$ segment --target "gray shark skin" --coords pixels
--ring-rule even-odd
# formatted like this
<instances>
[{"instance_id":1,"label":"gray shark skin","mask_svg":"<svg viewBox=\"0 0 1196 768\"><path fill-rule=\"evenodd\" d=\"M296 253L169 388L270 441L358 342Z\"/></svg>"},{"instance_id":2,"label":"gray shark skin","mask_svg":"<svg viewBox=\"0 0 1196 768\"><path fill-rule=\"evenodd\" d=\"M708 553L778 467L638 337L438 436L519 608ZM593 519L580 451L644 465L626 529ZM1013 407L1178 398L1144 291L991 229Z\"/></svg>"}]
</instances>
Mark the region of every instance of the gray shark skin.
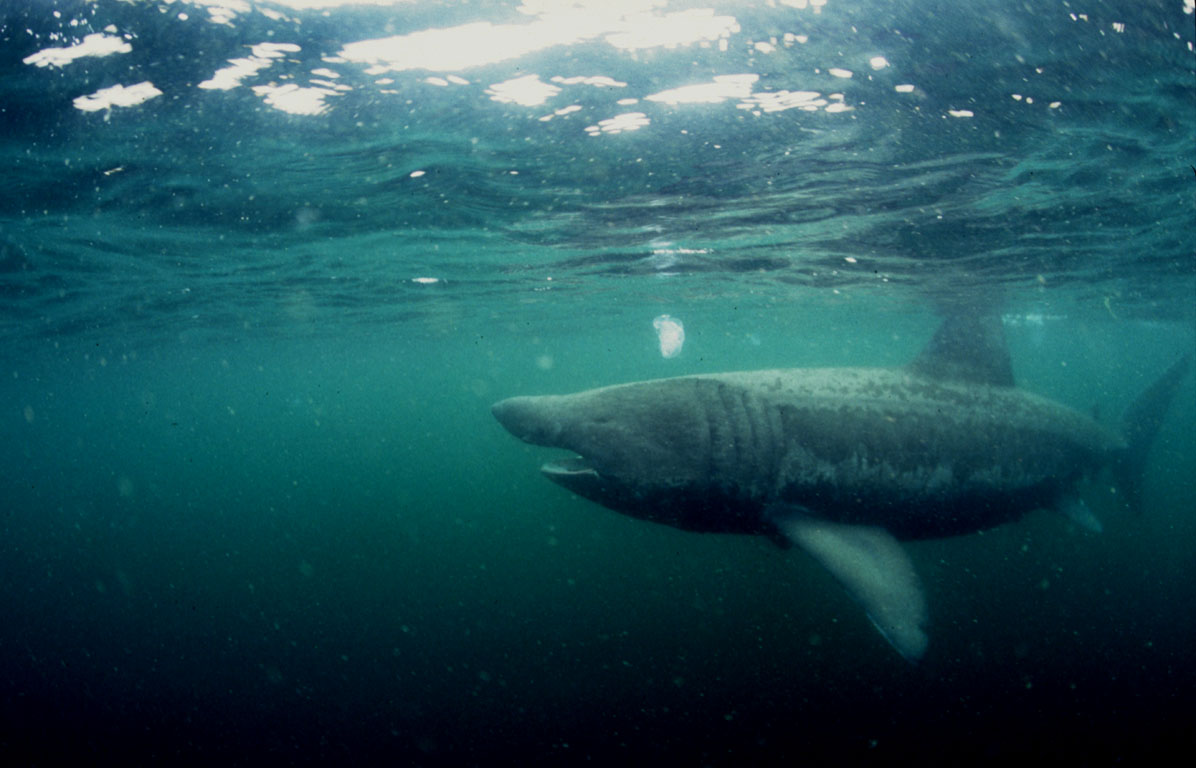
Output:
<instances>
[{"instance_id":1,"label":"gray shark skin","mask_svg":"<svg viewBox=\"0 0 1196 768\"><path fill-rule=\"evenodd\" d=\"M625 514L695 532L759 534L806 551L831 572L864 609L887 640L908 660L920 660L928 645L926 603L918 577L898 540L966 535L1015 520L1034 509L1057 508L1083 526L1099 531L1099 522L1073 494L1078 481L1109 464L1120 482L1137 492L1145 456L1189 363L1185 355L1130 407L1120 435L1069 407L1015 388L999 318L948 318L922 354L906 369L850 368L784 369L698 375L623 384L568 395L512 398L495 403L492 413L509 432L529 443L572 450L577 456L544 464L541 471L551 480L581 496Z\"/></svg>"}]
</instances>

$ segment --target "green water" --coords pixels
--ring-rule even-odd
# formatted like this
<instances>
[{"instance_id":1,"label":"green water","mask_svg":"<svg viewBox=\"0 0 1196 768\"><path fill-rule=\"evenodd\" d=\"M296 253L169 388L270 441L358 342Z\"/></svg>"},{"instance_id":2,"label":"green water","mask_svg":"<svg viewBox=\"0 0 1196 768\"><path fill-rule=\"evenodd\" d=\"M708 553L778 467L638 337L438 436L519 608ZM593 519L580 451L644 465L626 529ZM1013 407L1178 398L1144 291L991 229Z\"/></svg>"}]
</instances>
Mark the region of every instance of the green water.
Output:
<instances>
[{"instance_id":1,"label":"green water","mask_svg":"<svg viewBox=\"0 0 1196 768\"><path fill-rule=\"evenodd\" d=\"M594 330L478 323L466 309L453 325L306 343L261 340L132 352L68 349L6 366L5 382L8 488L4 557L9 675L35 683L10 716L36 730L51 711L79 718L91 739L146 739L167 755L216 756L233 743L252 755L267 747L299 760L405 753L418 761L486 761L486 754L639 759L665 753L719 762L838 752L913 754L927 728L952 730L943 748L966 754L1004 729L1038 729L1024 708L1078 716L1063 729L1113 726L1126 755L1171 732L1188 688L1191 584L1194 386L1186 381L1149 465L1147 513L1138 519L1118 510L1097 487L1087 491L1106 531L1096 537L1047 512L976 536L907 545L932 601L931 652L918 668L899 661L833 580L799 552L783 552L764 539L690 534L620 516L570 495L539 477L538 464L554 453L514 441L489 415L490 402L512 394L566 391L634 378L757 366L901 363L934 328L930 315L831 304L776 312L773 325L686 313L688 337L682 357L665 361L655 348L650 312L619 311ZM1070 404L1114 414L1189 341L1182 329L1093 318L1008 329L1021 385Z\"/></svg>"}]
</instances>

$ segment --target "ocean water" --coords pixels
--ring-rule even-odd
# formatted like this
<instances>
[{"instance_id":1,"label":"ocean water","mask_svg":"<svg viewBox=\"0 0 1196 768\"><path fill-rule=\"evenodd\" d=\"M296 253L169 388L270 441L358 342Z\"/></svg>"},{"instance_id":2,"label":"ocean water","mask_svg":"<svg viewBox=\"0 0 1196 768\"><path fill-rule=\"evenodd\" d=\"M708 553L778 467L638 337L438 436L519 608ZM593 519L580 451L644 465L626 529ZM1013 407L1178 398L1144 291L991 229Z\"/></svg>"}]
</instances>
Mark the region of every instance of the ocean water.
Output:
<instances>
[{"instance_id":1,"label":"ocean water","mask_svg":"<svg viewBox=\"0 0 1196 768\"><path fill-rule=\"evenodd\" d=\"M895 655L833 579L803 554L758 538L693 534L616 515L543 480L537 466L555 453L514 440L489 415L493 401L664 376L766 367L906 364L935 330L938 312L964 300L1001 308L1018 385L1116 424L1123 407L1196 342L1196 35L1192 2L806 2L439 2L33 1L0 3L0 298L0 750L11 765L110 760L138 764L853 764L867 761L1004 762L1031 756L1064 764L1138 763L1194 744L1196 617L1196 376L1184 380L1147 464L1144 512L1123 512L1098 476L1081 489L1105 527L1097 536L1048 511L978 535L906 544L931 600L930 650L917 666Z\"/></svg>"}]
</instances>

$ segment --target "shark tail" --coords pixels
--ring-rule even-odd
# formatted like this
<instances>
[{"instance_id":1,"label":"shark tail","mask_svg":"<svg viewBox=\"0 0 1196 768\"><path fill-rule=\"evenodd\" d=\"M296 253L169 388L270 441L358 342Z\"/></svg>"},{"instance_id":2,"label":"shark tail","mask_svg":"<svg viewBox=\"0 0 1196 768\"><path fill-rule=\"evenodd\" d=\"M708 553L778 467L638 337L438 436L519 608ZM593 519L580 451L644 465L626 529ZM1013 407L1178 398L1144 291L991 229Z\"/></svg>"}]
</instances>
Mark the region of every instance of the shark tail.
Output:
<instances>
[{"instance_id":1,"label":"shark tail","mask_svg":"<svg viewBox=\"0 0 1196 768\"><path fill-rule=\"evenodd\" d=\"M1148 455L1162 424L1163 419L1192 360L1192 353L1187 353L1174 363L1129 406L1122 417L1121 427L1127 446L1116 458L1112 467L1117 486L1129 508L1136 513L1141 511L1142 484Z\"/></svg>"}]
</instances>

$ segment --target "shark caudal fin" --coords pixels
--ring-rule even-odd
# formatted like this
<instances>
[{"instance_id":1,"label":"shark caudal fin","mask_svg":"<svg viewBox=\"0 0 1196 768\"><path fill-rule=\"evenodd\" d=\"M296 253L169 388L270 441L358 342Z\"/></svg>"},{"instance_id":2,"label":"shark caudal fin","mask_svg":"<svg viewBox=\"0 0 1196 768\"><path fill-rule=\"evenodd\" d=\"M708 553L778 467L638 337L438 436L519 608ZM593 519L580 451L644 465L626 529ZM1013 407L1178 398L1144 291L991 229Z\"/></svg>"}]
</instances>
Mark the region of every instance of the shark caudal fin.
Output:
<instances>
[{"instance_id":1,"label":"shark caudal fin","mask_svg":"<svg viewBox=\"0 0 1196 768\"><path fill-rule=\"evenodd\" d=\"M1163 419L1192 360L1192 353L1187 353L1178 360L1152 384L1136 398L1123 415L1121 427L1127 446L1118 456L1113 465L1117 486L1125 499L1128 507L1135 512L1140 512L1142 484L1147 457L1161 426Z\"/></svg>"}]
</instances>

